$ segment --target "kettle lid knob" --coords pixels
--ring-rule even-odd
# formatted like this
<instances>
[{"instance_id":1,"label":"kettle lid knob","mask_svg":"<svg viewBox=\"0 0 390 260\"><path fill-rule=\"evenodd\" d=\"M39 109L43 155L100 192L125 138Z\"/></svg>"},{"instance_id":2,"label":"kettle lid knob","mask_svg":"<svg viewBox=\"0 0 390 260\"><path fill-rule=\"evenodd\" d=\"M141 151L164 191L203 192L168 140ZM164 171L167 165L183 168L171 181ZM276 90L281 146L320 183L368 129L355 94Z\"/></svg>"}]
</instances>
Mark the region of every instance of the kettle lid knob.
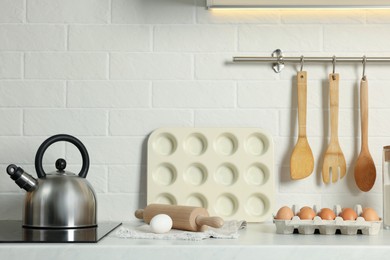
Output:
<instances>
[{"instance_id":1,"label":"kettle lid knob","mask_svg":"<svg viewBox=\"0 0 390 260\"><path fill-rule=\"evenodd\" d=\"M65 159L60 158L58 159L57 160L55 164L56 169L60 172L64 171L64 168L65 170L67 164L65 160Z\"/></svg>"}]
</instances>

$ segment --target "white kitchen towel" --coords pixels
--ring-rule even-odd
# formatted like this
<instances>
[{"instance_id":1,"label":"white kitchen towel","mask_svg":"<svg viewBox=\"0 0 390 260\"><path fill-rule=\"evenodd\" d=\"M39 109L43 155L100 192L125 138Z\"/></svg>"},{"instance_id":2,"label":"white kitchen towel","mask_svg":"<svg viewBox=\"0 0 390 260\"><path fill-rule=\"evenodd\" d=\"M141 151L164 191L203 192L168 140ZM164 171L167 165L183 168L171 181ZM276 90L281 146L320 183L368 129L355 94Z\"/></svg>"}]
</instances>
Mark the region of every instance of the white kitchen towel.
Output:
<instances>
[{"instance_id":1,"label":"white kitchen towel","mask_svg":"<svg viewBox=\"0 0 390 260\"><path fill-rule=\"evenodd\" d=\"M141 239L148 239L171 240L194 240L192 241L207 239L207 238L230 239L234 239L239 237L239 230L246 228L246 221L243 220L239 221L233 220L231 221L225 221L224 225L220 228L215 228L209 227L207 231L201 232L195 232L172 229L168 232L163 234L156 234L151 231L149 225L143 223L143 224L136 227L123 225L116 231L115 236L122 238Z\"/></svg>"}]
</instances>

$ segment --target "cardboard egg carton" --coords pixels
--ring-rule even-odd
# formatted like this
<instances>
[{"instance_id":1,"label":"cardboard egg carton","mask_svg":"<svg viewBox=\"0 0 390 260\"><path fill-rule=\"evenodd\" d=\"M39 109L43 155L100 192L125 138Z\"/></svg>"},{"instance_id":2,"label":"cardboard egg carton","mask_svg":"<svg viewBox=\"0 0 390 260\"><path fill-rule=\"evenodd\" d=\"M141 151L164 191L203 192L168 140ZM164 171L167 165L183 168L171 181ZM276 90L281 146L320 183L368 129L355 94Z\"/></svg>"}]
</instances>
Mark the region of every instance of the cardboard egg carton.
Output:
<instances>
[{"instance_id":1,"label":"cardboard egg carton","mask_svg":"<svg viewBox=\"0 0 390 260\"><path fill-rule=\"evenodd\" d=\"M360 217L362 210L362 206L358 204L354 209L359 217L354 221L348 220L344 220L338 215L341 213L342 209L340 205L334 205L334 211L336 215L335 220L324 220L317 216L312 220L302 220L297 216L296 216L300 209L297 205L293 205L292 209L295 215L291 220L281 220L273 219L276 226L276 233L281 234L292 234L296 229L299 234L303 234L307 235L314 234L317 229L320 234L333 235L339 230L342 235L357 235L359 230L364 235L377 235L380 229L382 221L367 221L362 217ZM320 209L315 204L312 209L318 214Z\"/></svg>"}]
</instances>

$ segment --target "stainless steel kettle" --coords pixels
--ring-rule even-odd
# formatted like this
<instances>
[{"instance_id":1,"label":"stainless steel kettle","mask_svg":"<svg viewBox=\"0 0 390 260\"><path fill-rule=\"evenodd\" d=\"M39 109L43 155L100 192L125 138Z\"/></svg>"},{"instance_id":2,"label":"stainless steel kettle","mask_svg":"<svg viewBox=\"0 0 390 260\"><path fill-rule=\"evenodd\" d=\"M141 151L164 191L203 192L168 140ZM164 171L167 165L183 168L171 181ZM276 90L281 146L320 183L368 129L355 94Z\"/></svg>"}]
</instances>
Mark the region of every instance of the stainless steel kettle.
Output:
<instances>
[{"instance_id":1,"label":"stainless steel kettle","mask_svg":"<svg viewBox=\"0 0 390 260\"><path fill-rule=\"evenodd\" d=\"M59 134L51 137L44 141L39 148L36 154L35 161L35 168L37 173L38 179L36 179L24 171L23 169L12 164L7 167L7 172L17 185L27 191L25 198L23 217L23 226L29 228L78 228L93 227L97 226L97 202L95 193L92 187L86 179L86 177L89 167L89 158L88 153L84 145L76 138L72 136L63 134ZM42 159L45 152L50 145L59 141L66 141L75 145L81 153L83 161L81 170L78 175L65 171L66 163L65 159L57 159L56 164L57 171L46 174L43 169L42 163Z\"/></svg>"}]
</instances>

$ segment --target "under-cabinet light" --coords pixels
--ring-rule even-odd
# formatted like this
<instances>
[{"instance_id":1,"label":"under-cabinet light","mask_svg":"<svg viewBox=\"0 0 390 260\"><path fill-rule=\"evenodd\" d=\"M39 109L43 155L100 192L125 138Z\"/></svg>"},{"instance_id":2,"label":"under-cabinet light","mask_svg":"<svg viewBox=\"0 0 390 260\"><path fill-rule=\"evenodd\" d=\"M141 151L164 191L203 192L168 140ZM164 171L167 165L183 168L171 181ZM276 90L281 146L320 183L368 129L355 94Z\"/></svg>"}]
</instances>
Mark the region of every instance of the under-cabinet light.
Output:
<instances>
[{"instance_id":1,"label":"under-cabinet light","mask_svg":"<svg viewBox=\"0 0 390 260\"><path fill-rule=\"evenodd\" d=\"M303 9L307 8L324 9L341 9L345 8L350 9L379 9L390 8L390 0L207 0L207 8L213 9L228 8L252 8L275 9L283 8Z\"/></svg>"}]
</instances>

